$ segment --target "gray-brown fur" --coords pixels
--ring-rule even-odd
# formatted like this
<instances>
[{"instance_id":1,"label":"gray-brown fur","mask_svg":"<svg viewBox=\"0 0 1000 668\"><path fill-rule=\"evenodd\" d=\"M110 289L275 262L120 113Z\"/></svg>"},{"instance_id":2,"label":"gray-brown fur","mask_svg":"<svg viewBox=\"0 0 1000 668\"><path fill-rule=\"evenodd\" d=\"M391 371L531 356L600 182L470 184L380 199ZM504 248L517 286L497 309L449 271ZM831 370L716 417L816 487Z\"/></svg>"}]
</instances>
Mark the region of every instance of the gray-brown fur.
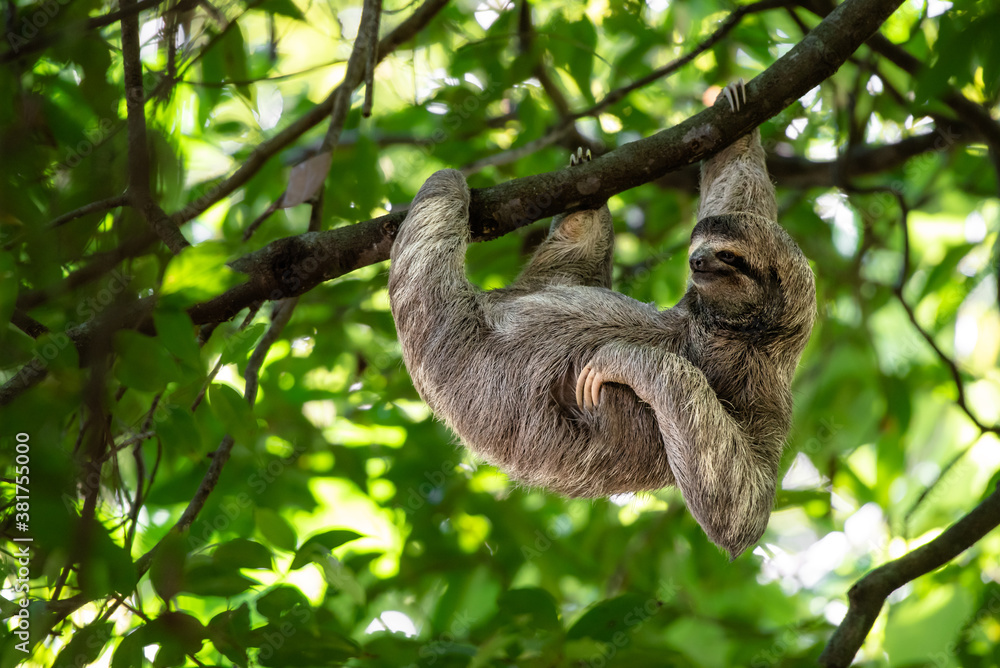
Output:
<instances>
[{"instance_id":1,"label":"gray-brown fur","mask_svg":"<svg viewBox=\"0 0 1000 668\"><path fill-rule=\"evenodd\" d=\"M483 293L465 278L469 191L460 172L438 171L422 186L392 248L388 293L405 360L417 391L473 452L525 485L542 487L570 496L595 497L678 485L692 513L711 539L735 556L754 544L764 531L773 502L779 459L791 418L791 376L811 330L815 308L814 278L800 250L776 222L774 197L756 130L704 164L701 218L692 235L691 265L698 269L680 303L664 312L609 289L613 232L608 208L571 214L558 220L520 277L508 288ZM742 257L737 266L719 260L722 250Z\"/></svg>"}]
</instances>

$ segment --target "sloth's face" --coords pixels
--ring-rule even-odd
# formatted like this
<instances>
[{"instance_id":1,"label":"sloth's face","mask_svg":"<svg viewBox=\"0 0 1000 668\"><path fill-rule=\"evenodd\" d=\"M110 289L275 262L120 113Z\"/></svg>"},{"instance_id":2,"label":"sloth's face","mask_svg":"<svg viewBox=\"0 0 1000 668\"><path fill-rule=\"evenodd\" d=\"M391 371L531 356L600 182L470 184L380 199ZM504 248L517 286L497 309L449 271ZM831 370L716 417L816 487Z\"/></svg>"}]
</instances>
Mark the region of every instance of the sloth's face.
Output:
<instances>
[{"instance_id":1,"label":"sloth's face","mask_svg":"<svg viewBox=\"0 0 1000 668\"><path fill-rule=\"evenodd\" d=\"M770 329L803 320L802 307L813 308L806 303L812 295L812 276L797 247L778 225L758 216L739 214L729 214L701 220L693 231L689 253L689 265L691 272L691 288L696 294L705 314L720 324L739 330ZM788 295L789 287L801 294Z\"/></svg>"},{"instance_id":2,"label":"sloth's face","mask_svg":"<svg viewBox=\"0 0 1000 668\"><path fill-rule=\"evenodd\" d=\"M737 331L763 333L803 345L811 329L815 313L815 291L813 275L800 249L780 226L762 217L748 214L726 214L700 220L692 234L689 256L691 279L689 290L705 318L720 326Z\"/></svg>"},{"instance_id":3,"label":"sloth's face","mask_svg":"<svg viewBox=\"0 0 1000 668\"><path fill-rule=\"evenodd\" d=\"M775 298L774 289L781 286L776 273L766 266L759 265L761 252L751 252L745 239L712 235L698 235L692 239L689 255L689 265L691 272L691 284L711 314L736 326L748 319L757 319L765 311L771 311L769 302Z\"/></svg>"}]
</instances>

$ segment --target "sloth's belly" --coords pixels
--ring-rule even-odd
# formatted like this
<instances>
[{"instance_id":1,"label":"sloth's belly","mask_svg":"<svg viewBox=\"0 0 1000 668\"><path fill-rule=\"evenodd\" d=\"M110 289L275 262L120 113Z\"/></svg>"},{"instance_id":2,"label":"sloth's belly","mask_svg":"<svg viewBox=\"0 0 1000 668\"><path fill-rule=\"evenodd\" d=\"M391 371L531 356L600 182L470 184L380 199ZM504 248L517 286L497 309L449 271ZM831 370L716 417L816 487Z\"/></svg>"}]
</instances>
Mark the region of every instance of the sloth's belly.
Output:
<instances>
[{"instance_id":1,"label":"sloth's belly","mask_svg":"<svg viewBox=\"0 0 1000 668\"><path fill-rule=\"evenodd\" d=\"M674 482L654 412L625 385L606 384L601 405L591 413L576 406L575 389L579 373L598 347L614 341L641 343L663 341L664 333L655 308L607 290L586 288L554 288L486 306L485 337L463 374L463 385L474 389L471 395L459 398L449 421L468 446L516 480L532 486L542 486L570 496L596 496L661 488Z\"/></svg>"}]
</instances>

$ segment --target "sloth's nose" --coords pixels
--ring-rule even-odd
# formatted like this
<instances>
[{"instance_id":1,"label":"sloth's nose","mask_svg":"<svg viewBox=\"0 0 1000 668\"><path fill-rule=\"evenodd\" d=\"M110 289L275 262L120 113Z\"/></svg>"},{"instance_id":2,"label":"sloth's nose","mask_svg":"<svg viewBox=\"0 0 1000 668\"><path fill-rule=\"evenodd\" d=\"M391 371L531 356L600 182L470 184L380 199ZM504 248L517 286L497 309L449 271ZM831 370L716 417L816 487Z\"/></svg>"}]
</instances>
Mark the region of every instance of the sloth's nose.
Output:
<instances>
[{"instance_id":1,"label":"sloth's nose","mask_svg":"<svg viewBox=\"0 0 1000 668\"><path fill-rule=\"evenodd\" d=\"M711 249L702 247L695 250L689 257L689 266L692 272L714 272L717 268L717 264L715 260L714 254Z\"/></svg>"}]
</instances>

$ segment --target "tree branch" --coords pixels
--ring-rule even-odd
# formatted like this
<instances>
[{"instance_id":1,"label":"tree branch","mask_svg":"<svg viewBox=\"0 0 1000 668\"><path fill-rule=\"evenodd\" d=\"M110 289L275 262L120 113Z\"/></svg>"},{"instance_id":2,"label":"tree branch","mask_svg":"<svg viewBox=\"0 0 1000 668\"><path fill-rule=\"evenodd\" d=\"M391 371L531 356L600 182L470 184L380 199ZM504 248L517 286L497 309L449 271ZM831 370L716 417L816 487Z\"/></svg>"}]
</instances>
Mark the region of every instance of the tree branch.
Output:
<instances>
[{"instance_id":1,"label":"tree branch","mask_svg":"<svg viewBox=\"0 0 1000 668\"><path fill-rule=\"evenodd\" d=\"M821 665L830 668L846 667L851 663L878 616L887 597L901 586L943 565L977 542L1000 524L1000 486L973 510L932 541L898 559L885 564L867 574L849 590L849 611L827 645L819 660Z\"/></svg>"},{"instance_id":2,"label":"tree branch","mask_svg":"<svg viewBox=\"0 0 1000 668\"><path fill-rule=\"evenodd\" d=\"M321 152L331 152L337 144L351 106L350 101L352 91L364 80L366 87L365 105L369 103L368 93L373 86L375 62L375 53L378 49L378 30L381 8L380 0L364 0L362 13L351 55L349 57L343 81L333 92L329 126L321 147Z\"/></svg>"},{"instance_id":3,"label":"tree branch","mask_svg":"<svg viewBox=\"0 0 1000 668\"><path fill-rule=\"evenodd\" d=\"M128 202L127 197L123 195L118 195L91 203L57 217L48 224L48 229L54 229L74 220L95 213L103 213L110 210L124 206Z\"/></svg>"},{"instance_id":4,"label":"tree branch","mask_svg":"<svg viewBox=\"0 0 1000 668\"><path fill-rule=\"evenodd\" d=\"M128 12L121 20L121 34L125 91L127 115L129 184L128 197L135 208L172 252L176 254L190 245L173 222L156 202L150 188L150 170L145 111L145 93L143 85L140 55L138 12ZM136 0L121 0L123 10L133 8Z\"/></svg>"}]
</instances>

